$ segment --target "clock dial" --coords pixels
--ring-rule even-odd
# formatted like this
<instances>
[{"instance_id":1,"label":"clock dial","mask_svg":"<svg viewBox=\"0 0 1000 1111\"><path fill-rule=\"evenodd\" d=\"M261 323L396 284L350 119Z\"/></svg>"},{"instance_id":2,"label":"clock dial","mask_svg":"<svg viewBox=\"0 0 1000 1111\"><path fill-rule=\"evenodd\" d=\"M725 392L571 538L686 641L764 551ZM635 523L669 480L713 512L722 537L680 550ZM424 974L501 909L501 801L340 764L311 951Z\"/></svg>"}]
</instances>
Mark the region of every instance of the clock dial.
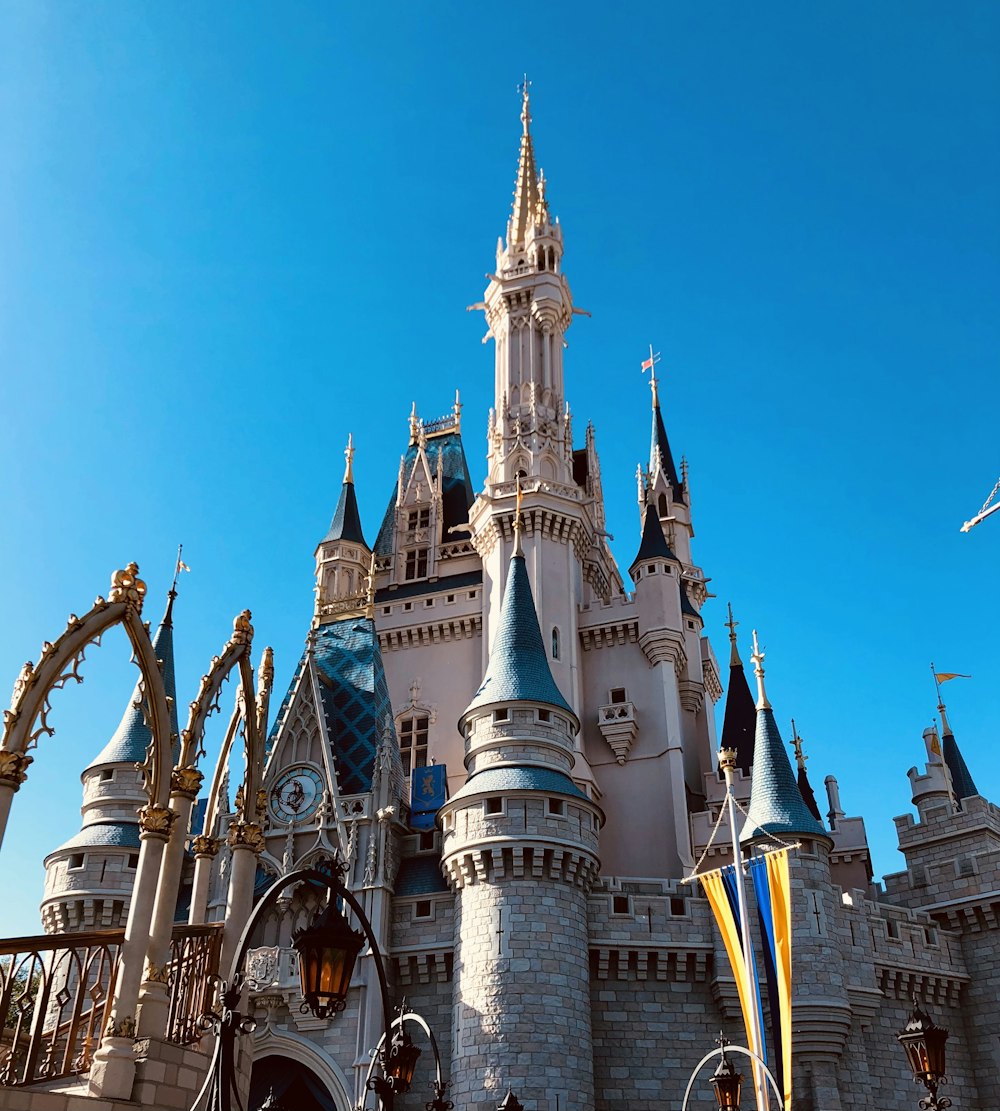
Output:
<instances>
[{"instance_id":1,"label":"clock dial","mask_svg":"<svg viewBox=\"0 0 1000 1111\"><path fill-rule=\"evenodd\" d=\"M305 822L315 814L322 798L323 786L323 777L317 769L306 766L296 766L287 769L281 774L270 791L268 800L270 813L275 820L287 824Z\"/></svg>"}]
</instances>

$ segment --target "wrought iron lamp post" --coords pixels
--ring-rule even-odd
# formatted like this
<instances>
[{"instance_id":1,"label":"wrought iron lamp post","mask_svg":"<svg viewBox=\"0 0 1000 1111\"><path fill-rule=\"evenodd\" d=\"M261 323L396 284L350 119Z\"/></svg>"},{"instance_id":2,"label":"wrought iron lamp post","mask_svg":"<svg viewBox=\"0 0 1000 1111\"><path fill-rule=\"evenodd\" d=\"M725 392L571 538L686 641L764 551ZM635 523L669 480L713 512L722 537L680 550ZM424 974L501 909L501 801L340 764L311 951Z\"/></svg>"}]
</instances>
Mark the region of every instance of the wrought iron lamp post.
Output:
<instances>
[{"instance_id":1,"label":"wrought iron lamp post","mask_svg":"<svg viewBox=\"0 0 1000 1111\"><path fill-rule=\"evenodd\" d=\"M440 1056L436 1040L428 1024L418 1013L407 1011L405 1002L392 1022L392 1032L388 1042L389 1052L385 1054L386 1037L384 1036L375 1050L366 1081L366 1089L376 1093L384 1107L390 1106L394 1094L405 1094L410 1088L417 1060L422 1052L413 1042L405 1028L405 1023L412 1022L420 1026L428 1037L434 1058L435 1066L434 1099L425 1104L425 1111L452 1111L454 1104L445 1098L447 1082L443 1079ZM374 1075L376 1065L380 1065L382 1076ZM363 1102L357 1111L364 1111Z\"/></svg>"},{"instance_id":2,"label":"wrought iron lamp post","mask_svg":"<svg viewBox=\"0 0 1000 1111\"><path fill-rule=\"evenodd\" d=\"M205 1015L200 1022L204 1029L216 1032L216 1044L204 1085L192 1105L194 1111L205 1101L205 1111L232 1111L236 1079L237 1036L251 1032L256 1025L252 1017L238 1011L247 980L242 968L254 932L283 890L298 883L312 883L329 888L330 898L326 908L308 928L295 932L292 942L299 955L303 1001L301 1009L323 1020L344 1009L356 959L367 939L373 958L381 992L385 1030L369 1071L370 1086L377 1092L384 1111L392 1111L394 1094L408 1091L419 1051L411 1042L398 1020L391 1020L386 973L376 937L360 903L343 883L344 869L338 863L330 874L316 869L300 869L276 880L256 905L239 940L227 980L219 982L219 1010ZM429 1111L450 1111L451 1105L442 1100L447 1084L442 1080L438 1059L436 1099ZM349 905L364 932L353 930L338 906L338 899ZM371 1073L377 1064L383 1075L373 1080ZM399 1022L400 1033L394 1038L393 1029Z\"/></svg>"},{"instance_id":3,"label":"wrought iron lamp post","mask_svg":"<svg viewBox=\"0 0 1000 1111\"><path fill-rule=\"evenodd\" d=\"M759 1067L762 1076L776 1098L778 1108L783 1106L781 1091L775 1078L761 1058L745 1047L731 1043L721 1032L717 1040L718 1048L707 1053L697 1065L690 1076L680 1111L686 1111L689 1099L696 1080L703 1067L714 1057L719 1057L720 1061L708 1082L711 1086L720 1111L740 1111L743 1078L727 1055L734 1052L745 1055Z\"/></svg>"},{"instance_id":4,"label":"wrought iron lamp post","mask_svg":"<svg viewBox=\"0 0 1000 1111\"><path fill-rule=\"evenodd\" d=\"M897 1037L907 1057L915 1082L923 1083L929 1094L919 1101L919 1106L926 1111L941 1111L952 1106L952 1101L946 1097L938 1097L938 1086L946 1081L946 1042L950 1032L946 1028L935 1025L928 1015L920 1009L918 999L915 994L913 998L914 1011L906 1025Z\"/></svg>"}]
</instances>

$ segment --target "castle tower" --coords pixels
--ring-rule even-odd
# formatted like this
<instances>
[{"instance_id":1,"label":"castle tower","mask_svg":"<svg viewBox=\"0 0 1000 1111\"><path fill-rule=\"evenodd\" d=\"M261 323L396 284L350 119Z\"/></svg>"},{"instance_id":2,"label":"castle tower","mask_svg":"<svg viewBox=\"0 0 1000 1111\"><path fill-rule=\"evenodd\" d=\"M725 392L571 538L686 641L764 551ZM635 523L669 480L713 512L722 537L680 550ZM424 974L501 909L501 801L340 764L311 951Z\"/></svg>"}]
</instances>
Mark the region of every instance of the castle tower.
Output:
<instances>
[{"instance_id":1,"label":"castle tower","mask_svg":"<svg viewBox=\"0 0 1000 1111\"><path fill-rule=\"evenodd\" d=\"M830 853L834 843L818 819L813 816L802 797L765 690L763 660L754 631L754 663L758 689L754 760L750 804L740 840L743 847L764 849L797 842L800 846L789 854L793 942L792 961L794 1050L793 1070L796 1104L819 1111L839 1111L841 1103L837 1074L851 1025L851 1009L846 991L845 958L834 929L836 892L831 883Z\"/></svg>"},{"instance_id":2,"label":"castle tower","mask_svg":"<svg viewBox=\"0 0 1000 1111\"><path fill-rule=\"evenodd\" d=\"M359 607L366 595L366 578L370 570L371 552L364 539L353 481L353 437L350 437L345 451L346 467L340 496L329 530L316 549L316 603L314 623L319 624L343 611Z\"/></svg>"},{"instance_id":3,"label":"castle tower","mask_svg":"<svg viewBox=\"0 0 1000 1111\"><path fill-rule=\"evenodd\" d=\"M450 1096L460 1107L493 1111L508 1086L544 1107L592 1107L594 1098L586 896L598 870L597 845L602 813L573 782L574 738L581 724L554 681L545 652L517 527L500 615L484 679L459 724L465 738L467 782L440 810L444 830L442 864L455 894L454 1017Z\"/></svg>"},{"instance_id":4,"label":"castle tower","mask_svg":"<svg viewBox=\"0 0 1000 1111\"><path fill-rule=\"evenodd\" d=\"M119 725L106 745L80 776L83 784L82 825L80 831L44 859L46 875L44 893L40 909L44 931L50 934L125 927L140 849L137 810L147 802L142 776L135 766L144 762L152 738L141 709L142 690L138 681ZM172 612L176 589L170 588L166 610L152 642L162 673L170 707L172 735L178 735L174 665Z\"/></svg>"},{"instance_id":5,"label":"castle tower","mask_svg":"<svg viewBox=\"0 0 1000 1111\"><path fill-rule=\"evenodd\" d=\"M519 478L523 491L524 555L531 572L536 607L550 668L561 691L576 714L581 712L583 697L577 608L585 599L608 599L624 591L607 542L597 454L591 429L584 447L574 451L570 413L566 402L563 366L564 337L575 311L563 267L562 227L550 216L544 176L536 170L527 82L522 96L522 132L513 206L504 242L498 243L496 266L479 307L484 310L495 349L495 401L489 420L486 487L469 510L472 542L483 563L484 613L483 652L495 637L513 539L514 485ZM575 774L580 783L593 780L580 753Z\"/></svg>"}]
</instances>

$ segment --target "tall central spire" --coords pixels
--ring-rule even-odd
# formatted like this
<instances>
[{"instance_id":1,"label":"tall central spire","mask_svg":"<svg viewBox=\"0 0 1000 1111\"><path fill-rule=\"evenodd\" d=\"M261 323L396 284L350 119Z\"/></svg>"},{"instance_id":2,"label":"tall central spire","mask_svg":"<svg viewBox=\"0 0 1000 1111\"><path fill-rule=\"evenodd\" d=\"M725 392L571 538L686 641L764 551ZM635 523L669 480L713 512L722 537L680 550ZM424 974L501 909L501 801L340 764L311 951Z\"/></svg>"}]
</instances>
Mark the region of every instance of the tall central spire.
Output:
<instances>
[{"instance_id":1,"label":"tall central spire","mask_svg":"<svg viewBox=\"0 0 1000 1111\"><path fill-rule=\"evenodd\" d=\"M536 167L530 127L531 121L529 91L530 83L525 75L521 88L522 96L522 107L521 114L522 130L517 177L515 187L512 213L508 226L507 242L508 248L523 249L530 224L540 222L541 208L545 205L543 193Z\"/></svg>"}]
</instances>

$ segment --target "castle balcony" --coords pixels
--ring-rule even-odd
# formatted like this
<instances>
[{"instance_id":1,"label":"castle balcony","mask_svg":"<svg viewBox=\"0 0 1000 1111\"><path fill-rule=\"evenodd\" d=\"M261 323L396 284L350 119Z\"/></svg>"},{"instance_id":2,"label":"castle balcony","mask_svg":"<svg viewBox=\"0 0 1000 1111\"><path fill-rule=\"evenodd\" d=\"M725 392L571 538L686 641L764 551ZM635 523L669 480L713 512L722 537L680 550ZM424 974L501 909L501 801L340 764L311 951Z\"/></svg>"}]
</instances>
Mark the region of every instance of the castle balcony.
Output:
<instances>
[{"instance_id":1,"label":"castle balcony","mask_svg":"<svg viewBox=\"0 0 1000 1111\"><path fill-rule=\"evenodd\" d=\"M632 745L637 734L638 726L634 703L630 701L603 704L598 710L598 725L602 735L614 752L618 765L625 765Z\"/></svg>"}]
</instances>

